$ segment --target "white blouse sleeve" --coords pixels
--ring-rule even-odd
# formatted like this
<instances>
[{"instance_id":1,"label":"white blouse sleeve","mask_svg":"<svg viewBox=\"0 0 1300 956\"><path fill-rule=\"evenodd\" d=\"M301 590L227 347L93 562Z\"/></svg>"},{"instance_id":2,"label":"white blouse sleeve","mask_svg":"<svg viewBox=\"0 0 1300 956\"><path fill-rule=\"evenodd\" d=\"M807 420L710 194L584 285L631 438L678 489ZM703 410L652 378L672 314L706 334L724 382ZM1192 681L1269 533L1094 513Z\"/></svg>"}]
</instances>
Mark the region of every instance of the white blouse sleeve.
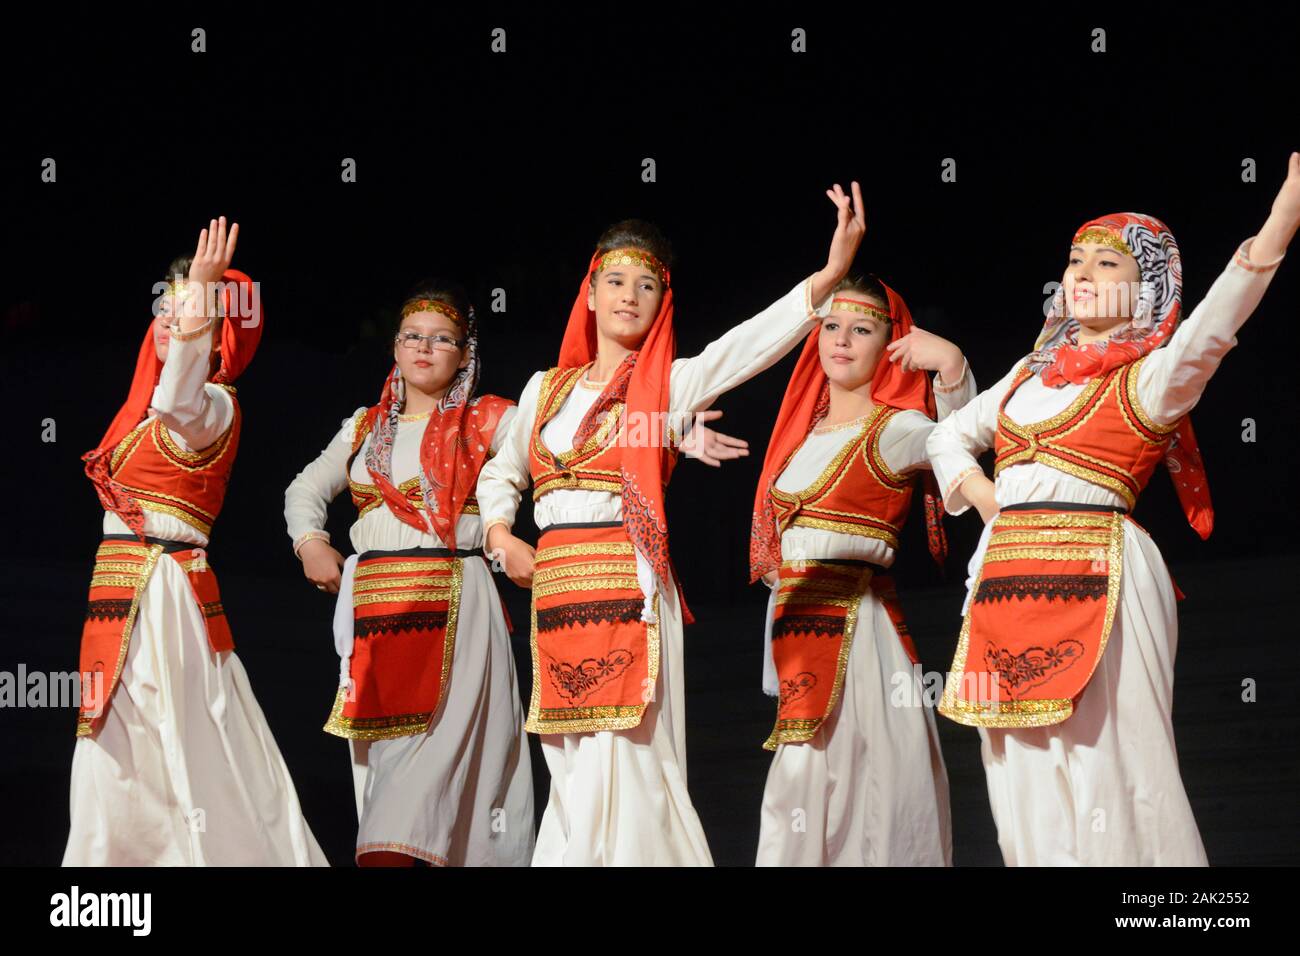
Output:
<instances>
[{"instance_id":1,"label":"white blouse sleeve","mask_svg":"<svg viewBox=\"0 0 1300 956\"><path fill-rule=\"evenodd\" d=\"M676 360L673 364L670 379L670 409L675 412L693 412L707 409L717 397L772 366L807 336L819 318L829 314L832 296L828 294L815 308L811 302L811 276L755 316L735 326L711 343L698 356Z\"/></svg>"},{"instance_id":2,"label":"white blouse sleeve","mask_svg":"<svg viewBox=\"0 0 1300 956\"><path fill-rule=\"evenodd\" d=\"M961 514L971 506L961 494L958 486L970 475L983 472L975 458L993 445L1000 404L1022 363L1017 363L1007 375L991 388L977 395L962 407L952 412L932 428L926 443L926 452L942 493L946 512L954 515Z\"/></svg>"},{"instance_id":3,"label":"white blouse sleeve","mask_svg":"<svg viewBox=\"0 0 1300 956\"><path fill-rule=\"evenodd\" d=\"M978 390L968 363L963 356L963 369L957 381L950 385L944 384L939 375L935 375L933 386L936 404L937 421L941 421L954 411L963 407L974 398Z\"/></svg>"},{"instance_id":4,"label":"white blouse sleeve","mask_svg":"<svg viewBox=\"0 0 1300 956\"><path fill-rule=\"evenodd\" d=\"M340 429L319 456L299 473L286 489L284 514L288 533L296 549L307 535L329 540L328 533L324 532L329 503L348 485L347 464L354 436L355 414L343 421ZM364 406L356 411L364 411Z\"/></svg>"},{"instance_id":5,"label":"white blouse sleeve","mask_svg":"<svg viewBox=\"0 0 1300 956\"><path fill-rule=\"evenodd\" d=\"M490 457L497 455L504 443L510 426L518 412L518 405L510 405L502 414L494 431L490 447Z\"/></svg>"},{"instance_id":6,"label":"white blouse sleeve","mask_svg":"<svg viewBox=\"0 0 1300 956\"><path fill-rule=\"evenodd\" d=\"M197 451L207 448L217 441L233 423L234 407L230 395L221 387L207 382L212 351L212 319L190 333L174 333L170 336L167 357L151 399L151 406L161 422L176 437L182 439L188 450Z\"/></svg>"},{"instance_id":7,"label":"white blouse sleeve","mask_svg":"<svg viewBox=\"0 0 1300 956\"><path fill-rule=\"evenodd\" d=\"M530 378L519 399L518 410L511 418L507 428L498 427L496 434L501 436L499 443L494 435L494 454L481 469L476 489L483 529L485 534L495 523L513 527L522 493L531 482L528 448L536 415L537 399L545 372L537 372Z\"/></svg>"},{"instance_id":8,"label":"white blouse sleeve","mask_svg":"<svg viewBox=\"0 0 1300 956\"><path fill-rule=\"evenodd\" d=\"M906 474L919 468L930 469L926 448L928 438L936 423L920 411L908 409L900 412L889 421L880 437L879 450L886 466L896 474Z\"/></svg>"},{"instance_id":9,"label":"white blouse sleeve","mask_svg":"<svg viewBox=\"0 0 1300 956\"><path fill-rule=\"evenodd\" d=\"M1253 237L1241 244L1233 258L1192 313L1180 323L1166 345L1151 352L1139 370L1137 386L1140 401L1150 417L1159 424L1166 425L1176 422L1196 405L1225 354L1238 343L1235 334L1256 308L1283 256L1270 263L1253 263L1248 256Z\"/></svg>"}]
</instances>

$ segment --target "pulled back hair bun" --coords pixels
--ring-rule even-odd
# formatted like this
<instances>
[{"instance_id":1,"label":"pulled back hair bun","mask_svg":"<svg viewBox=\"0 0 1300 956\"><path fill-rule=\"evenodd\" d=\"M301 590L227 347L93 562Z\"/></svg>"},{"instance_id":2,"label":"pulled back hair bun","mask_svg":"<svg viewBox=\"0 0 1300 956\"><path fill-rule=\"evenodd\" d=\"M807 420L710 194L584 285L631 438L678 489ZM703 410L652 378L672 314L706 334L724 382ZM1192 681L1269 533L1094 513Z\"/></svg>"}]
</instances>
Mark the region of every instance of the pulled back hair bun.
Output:
<instances>
[{"instance_id":1,"label":"pulled back hair bun","mask_svg":"<svg viewBox=\"0 0 1300 956\"><path fill-rule=\"evenodd\" d=\"M661 262L665 268L672 269L673 250L665 235L653 224L639 219L627 219L614 224L604 231L597 243L597 250L602 254L615 249L631 247L648 252Z\"/></svg>"},{"instance_id":2,"label":"pulled back hair bun","mask_svg":"<svg viewBox=\"0 0 1300 956\"><path fill-rule=\"evenodd\" d=\"M836 284L832 291L832 295L842 292L855 292L868 298L886 312L890 309L888 295L884 287L875 276L861 272L850 274Z\"/></svg>"},{"instance_id":3,"label":"pulled back hair bun","mask_svg":"<svg viewBox=\"0 0 1300 956\"><path fill-rule=\"evenodd\" d=\"M439 278L429 278L416 283L402 301L398 311L393 333L400 331L403 313L407 307L423 299L431 299L445 302L454 307L467 325L471 311L471 302L465 288L459 283L449 279ZM460 331L467 333L468 329L465 324Z\"/></svg>"}]
</instances>

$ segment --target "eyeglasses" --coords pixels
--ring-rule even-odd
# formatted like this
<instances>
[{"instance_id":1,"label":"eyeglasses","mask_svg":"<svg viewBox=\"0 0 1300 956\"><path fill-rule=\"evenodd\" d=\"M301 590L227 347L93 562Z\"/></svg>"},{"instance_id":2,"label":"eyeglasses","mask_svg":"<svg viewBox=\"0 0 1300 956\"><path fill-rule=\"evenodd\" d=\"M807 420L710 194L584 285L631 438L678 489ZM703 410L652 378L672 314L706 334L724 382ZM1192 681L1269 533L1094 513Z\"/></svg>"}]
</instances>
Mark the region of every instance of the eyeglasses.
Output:
<instances>
[{"instance_id":1,"label":"eyeglasses","mask_svg":"<svg viewBox=\"0 0 1300 956\"><path fill-rule=\"evenodd\" d=\"M465 340L458 340L444 333L437 333L430 335L422 335L418 333L408 331L398 333L395 338L404 348L414 350L419 349L421 341L428 341L429 349L435 351L457 351L465 345Z\"/></svg>"}]
</instances>

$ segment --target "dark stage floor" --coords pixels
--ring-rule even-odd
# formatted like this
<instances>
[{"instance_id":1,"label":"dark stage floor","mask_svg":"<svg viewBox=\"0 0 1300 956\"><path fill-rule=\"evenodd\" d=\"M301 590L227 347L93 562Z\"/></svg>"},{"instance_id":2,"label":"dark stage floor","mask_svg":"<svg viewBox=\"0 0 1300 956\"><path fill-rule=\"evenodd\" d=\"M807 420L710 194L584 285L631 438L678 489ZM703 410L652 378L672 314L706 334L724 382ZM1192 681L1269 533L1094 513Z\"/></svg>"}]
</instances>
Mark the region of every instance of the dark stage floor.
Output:
<instances>
[{"instance_id":1,"label":"dark stage floor","mask_svg":"<svg viewBox=\"0 0 1300 956\"><path fill-rule=\"evenodd\" d=\"M1295 747L1300 725L1294 704L1300 691L1293 608L1300 558L1282 558L1171 567L1188 600L1182 603L1174 717L1183 776L1212 865L1300 863L1300 839L1295 810L1300 792ZM294 777L309 823L333 864L350 865L356 824L345 743L320 731L331 702L338 667L327 625L331 607L302 581L251 578L220 567L223 596L245 667ZM757 589L752 602L735 610L715 605L694 607L699 622L686 630L689 784L716 861L720 865L751 865L757 842L760 799L770 755L759 747L769 730L775 706L759 689L763 601ZM72 710L8 709L1 711L4 773L0 775L0 810L13 825L0 851L0 864L57 865L66 839L68 788L75 716ZM75 665L89 567L83 561L57 566L7 565L0 575L0 602L6 617L0 670L72 670ZM997 865L1001 861L986 795L976 732L938 718L951 786L956 865ZM904 589L907 617L926 670L946 670L957 631L960 587ZM538 815L545 804L548 781L536 738L532 740ZM524 592L506 587L515 621L527 620ZM528 680L527 634L514 638L521 679ZM1251 677L1257 683L1257 703L1242 702L1242 682Z\"/></svg>"}]
</instances>

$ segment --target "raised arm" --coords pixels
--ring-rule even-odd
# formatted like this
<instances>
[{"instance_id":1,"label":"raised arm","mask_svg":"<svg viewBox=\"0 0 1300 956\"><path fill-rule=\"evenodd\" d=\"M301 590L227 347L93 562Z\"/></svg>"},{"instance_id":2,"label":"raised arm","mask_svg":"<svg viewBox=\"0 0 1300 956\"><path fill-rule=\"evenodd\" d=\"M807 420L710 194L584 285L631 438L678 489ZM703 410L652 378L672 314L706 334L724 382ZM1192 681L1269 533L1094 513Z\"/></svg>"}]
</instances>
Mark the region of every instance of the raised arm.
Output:
<instances>
[{"instance_id":1,"label":"raised arm","mask_svg":"<svg viewBox=\"0 0 1300 956\"><path fill-rule=\"evenodd\" d=\"M1277 196L1269 216L1258 235L1242 243L1227 266L1192 313L1182 321L1166 345L1152 352L1143 364L1138 376L1138 396L1151 418L1161 424L1173 424L1195 406L1226 353L1238 344L1235 335L1258 305L1300 223L1300 153L1291 154L1287 178Z\"/></svg>"},{"instance_id":2,"label":"raised arm","mask_svg":"<svg viewBox=\"0 0 1300 956\"><path fill-rule=\"evenodd\" d=\"M991 388L977 395L962 407L951 412L930 431L926 444L926 452L943 495L945 509L951 514L959 514L978 502L970 497L966 482L971 481L973 487L981 481L990 487L979 486L978 496L991 498L991 484L976 460L977 456L993 445L996 432L999 406L1019 368L1019 364ZM984 500L987 507L991 502Z\"/></svg>"},{"instance_id":3,"label":"raised arm","mask_svg":"<svg viewBox=\"0 0 1300 956\"><path fill-rule=\"evenodd\" d=\"M151 399L151 408L165 427L182 439L190 450L196 451L208 448L219 439L233 423L234 405L230 395L219 386L207 382L212 352L212 319L190 332L173 332L168 338L167 357Z\"/></svg>"},{"instance_id":4,"label":"raised arm","mask_svg":"<svg viewBox=\"0 0 1300 956\"><path fill-rule=\"evenodd\" d=\"M880 452L886 466L898 475L918 470L931 468L927 447L929 436L937 424L926 415L916 410L906 410L894 416L886 427L880 441ZM940 390L938 378L935 384L937 413L941 421L970 402L977 395L973 376L963 362L959 379L945 391Z\"/></svg>"},{"instance_id":5,"label":"raised arm","mask_svg":"<svg viewBox=\"0 0 1300 956\"><path fill-rule=\"evenodd\" d=\"M866 229L860 185L853 181L851 200L837 184L826 193L837 208L837 222L826 265L759 314L727 331L695 357L674 361L670 379L670 409L675 412L694 412L708 408L717 397L775 364L810 332L818 318L829 313L831 290L847 275Z\"/></svg>"},{"instance_id":6,"label":"raised arm","mask_svg":"<svg viewBox=\"0 0 1300 956\"><path fill-rule=\"evenodd\" d=\"M234 224L227 236L225 217L221 217L201 232L189 272L189 283L168 340L166 360L151 399L152 410L169 430L181 438L191 450L201 450L215 443L233 422L234 408L228 392L207 384L217 318L214 300L208 294L232 260L238 236L238 224Z\"/></svg>"}]
</instances>

